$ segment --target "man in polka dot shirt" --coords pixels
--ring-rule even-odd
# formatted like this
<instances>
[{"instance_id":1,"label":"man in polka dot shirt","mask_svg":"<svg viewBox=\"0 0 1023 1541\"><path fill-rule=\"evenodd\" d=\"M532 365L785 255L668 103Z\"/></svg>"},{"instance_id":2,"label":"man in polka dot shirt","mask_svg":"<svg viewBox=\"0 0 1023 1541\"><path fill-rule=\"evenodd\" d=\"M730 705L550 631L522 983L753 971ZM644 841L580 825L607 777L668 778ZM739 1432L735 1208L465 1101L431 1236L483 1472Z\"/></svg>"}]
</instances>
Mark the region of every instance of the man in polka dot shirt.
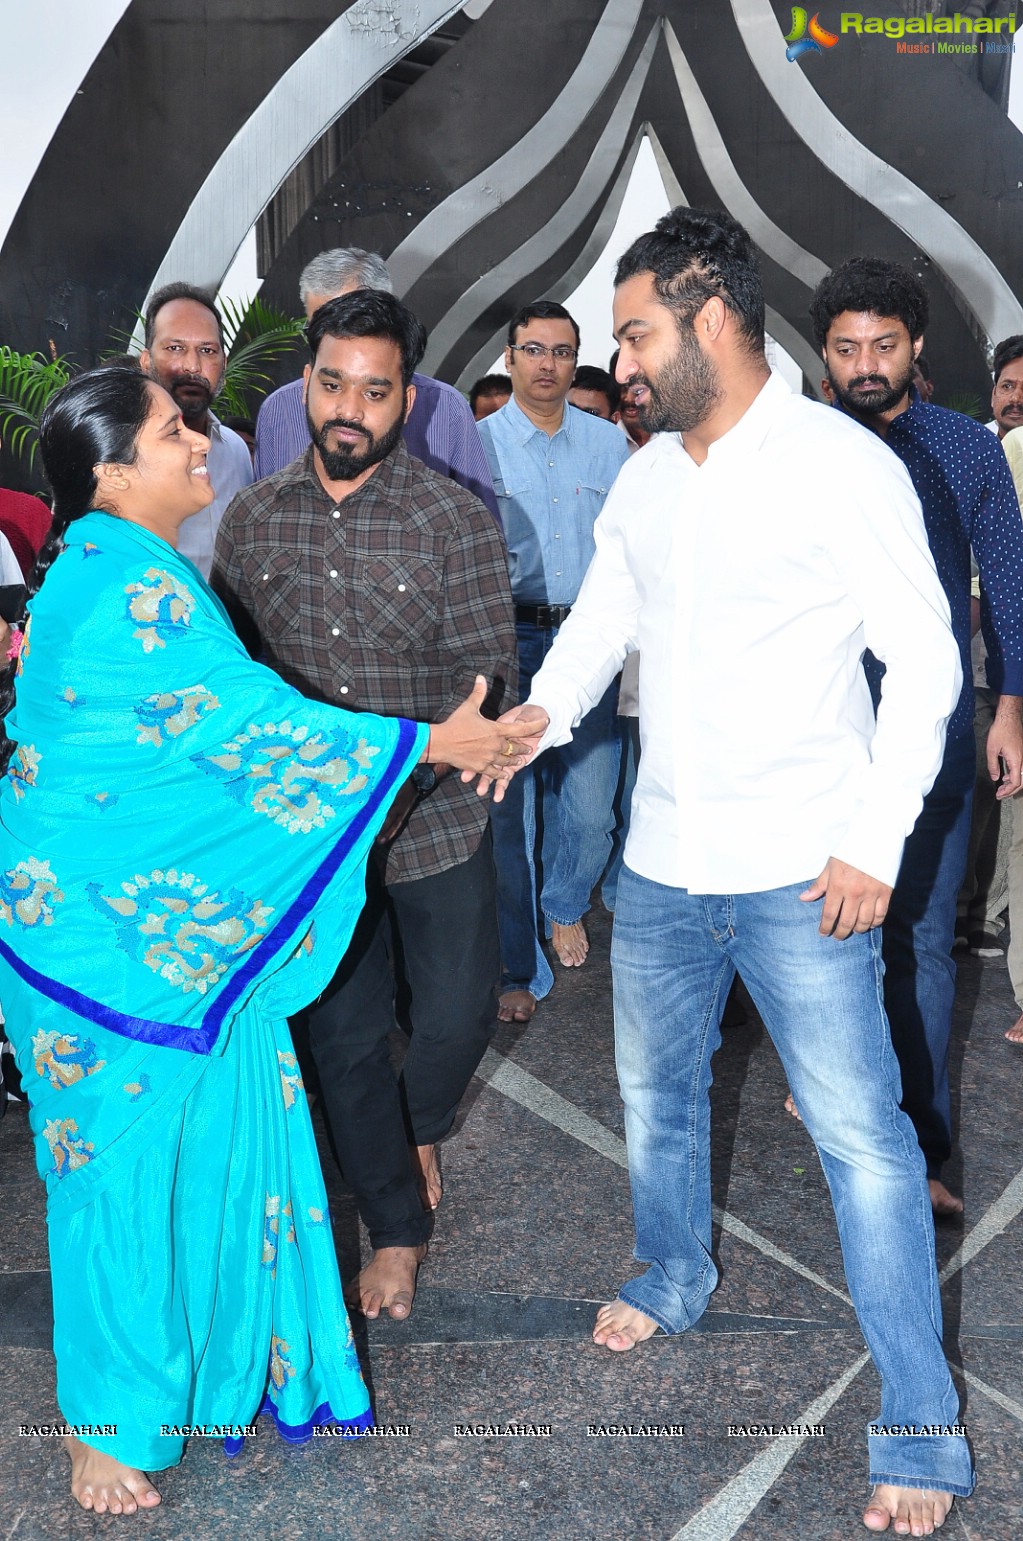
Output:
<instances>
[{"instance_id":1,"label":"man in polka dot shirt","mask_svg":"<svg viewBox=\"0 0 1023 1541\"><path fill-rule=\"evenodd\" d=\"M952 1143L947 1061L955 980L952 956L957 894L965 871L975 770L973 674L970 664L971 547L981 575L981 625L988 650L988 686L1000 698L987 743L988 768L1000 800L1020 790L1023 761L1023 524L1008 464L995 437L967 416L922 402L911 380L928 319L927 293L913 274L893 262L860 256L833 270L817 289L810 311L837 407L879 435L904 462L919 496L935 565L946 594L963 665L963 692L948 726L943 764L907 844L884 929L885 1003L902 1072L903 1105L913 1120L926 1159L932 1204L937 1216L955 1215L964 1207L940 1179ZM872 686L879 683L884 668L868 654L866 663Z\"/></svg>"}]
</instances>

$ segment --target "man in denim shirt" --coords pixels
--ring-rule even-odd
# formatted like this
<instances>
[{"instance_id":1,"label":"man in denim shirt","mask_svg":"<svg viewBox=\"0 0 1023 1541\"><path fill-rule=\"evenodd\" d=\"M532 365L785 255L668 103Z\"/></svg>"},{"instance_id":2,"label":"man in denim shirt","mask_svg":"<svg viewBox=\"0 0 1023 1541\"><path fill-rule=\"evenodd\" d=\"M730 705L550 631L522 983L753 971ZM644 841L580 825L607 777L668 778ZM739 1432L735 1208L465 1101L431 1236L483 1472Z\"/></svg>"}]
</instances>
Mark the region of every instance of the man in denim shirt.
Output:
<instances>
[{"instance_id":1,"label":"man in denim shirt","mask_svg":"<svg viewBox=\"0 0 1023 1541\"><path fill-rule=\"evenodd\" d=\"M562 305L539 300L519 311L511 321L504 361L514 387L511 401L479 424L493 479L508 546L518 643L521 699L527 699L531 682L573 604L594 551L593 526L620 467L628 457L628 444L614 426L567 404L579 347L579 328ZM540 908L560 962L569 967L583 964L589 947L582 919L610 853L614 799L621 752L614 722L616 689L613 685L596 701L570 743L548 752L537 765L544 796L544 879ZM494 812L493 825L503 962L500 1019L526 1022L554 982L538 940L535 892L536 799L533 777L524 773Z\"/></svg>"}]
</instances>

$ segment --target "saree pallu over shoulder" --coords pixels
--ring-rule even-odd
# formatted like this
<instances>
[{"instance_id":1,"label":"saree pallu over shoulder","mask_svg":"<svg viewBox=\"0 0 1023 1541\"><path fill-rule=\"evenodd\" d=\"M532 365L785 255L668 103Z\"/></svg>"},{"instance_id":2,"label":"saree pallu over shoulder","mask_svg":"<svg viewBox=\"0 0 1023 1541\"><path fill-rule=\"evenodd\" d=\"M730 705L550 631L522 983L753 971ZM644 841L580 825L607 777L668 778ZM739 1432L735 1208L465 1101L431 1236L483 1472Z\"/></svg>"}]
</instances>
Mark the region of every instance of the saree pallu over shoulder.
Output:
<instances>
[{"instance_id":1,"label":"saree pallu over shoulder","mask_svg":"<svg viewBox=\"0 0 1023 1541\"><path fill-rule=\"evenodd\" d=\"M324 989L344 951L364 900L364 863L395 794L421 753L428 731L411 723L354 714L306 699L249 659L200 573L157 537L105 514L78 521L33 605L8 732L18 745L0 792L0 992L29 1095L39 1168L47 1183L58 1401L68 1423L117 1428L88 1442L130 1465L153 1471L177 1463L192 1428L223 1429L231 1441L267 1407L288 1439L305 1439L316 1424L336 1420L357 1431L371 1418L342 1296L327 1201L298 1064L284 1018Z\"/></svg>"},{"instance_id":2,"label":"saree pallu over shoulder","mask_svg":"<svg viewBox=\"0 0 1023 1541\"><path fill-rule=\"evenodd\" d=\"M92 513L76 523L32 607L8 734L19 744L0 794L0 959L22 986L91 1025L135 1041L204 1055L221 1053L235 1013L271 978L277 1012L297 1010L324 987L346 946L364 894L363 863L397 789L422 753L427 729L414 724L351 713L305 698L249 658L200 573L155 535L108 515Z\"/></svg>"}]
</instances>

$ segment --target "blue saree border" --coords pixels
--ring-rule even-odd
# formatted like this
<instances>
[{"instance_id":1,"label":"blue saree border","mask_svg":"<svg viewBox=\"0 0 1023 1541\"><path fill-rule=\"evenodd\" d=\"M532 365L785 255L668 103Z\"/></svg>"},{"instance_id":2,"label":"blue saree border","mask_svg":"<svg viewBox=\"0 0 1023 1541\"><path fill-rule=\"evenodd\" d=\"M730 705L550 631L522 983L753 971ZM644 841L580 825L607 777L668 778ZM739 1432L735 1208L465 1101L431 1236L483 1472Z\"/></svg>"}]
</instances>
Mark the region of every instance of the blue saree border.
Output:
<instances>
[{"instance_id":1,"label":"blue saree border","mask_svg":"<svg viewBox=\"0 0 1023 1541\"><path fill-rule=\"evenodd\" d=\"M218 1039L227 1013L324 892L404 770L420 730L420 724L399 717L398 736L386 771L365 804L275 926L252 951L211 1005L197 1029L130 1016L38 972L28 964L0 937L0 955L28 985L45 997L117 1035L137 1041L209 1056Z\"/></svg>"},{"instance_id":2,"label":"blue saree border","mask_svg":"<svg viewBox=\"0 0 1023 1541\"><path fill-rule=\"evenodd\" d=\"M306 1422L296 1425L285 1423L281 1418L275 1405L267 1393L257 1416L269 1414L273 1419L279 1434L288 1444L304 1444L311 1439L316 1428L331 1425L340 1425L342 1438L356 1438L375 1426L372 1408L354 1417L342 1418L334 1414L328 1402L320 1403ZM245 1435L224 1437L224 1448L226 1456L233 1457L240 1453L244 1446Z\"/></svg>"}]
</instances>

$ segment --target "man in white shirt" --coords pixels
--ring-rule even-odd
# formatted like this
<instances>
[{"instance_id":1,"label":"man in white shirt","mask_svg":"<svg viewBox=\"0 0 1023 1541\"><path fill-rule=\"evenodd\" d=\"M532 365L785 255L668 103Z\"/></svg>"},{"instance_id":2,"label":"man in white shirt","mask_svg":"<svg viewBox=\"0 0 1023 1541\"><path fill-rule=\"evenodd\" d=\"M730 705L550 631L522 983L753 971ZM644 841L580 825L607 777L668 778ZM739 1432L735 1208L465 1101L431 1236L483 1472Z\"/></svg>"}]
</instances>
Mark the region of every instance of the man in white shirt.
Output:
<instances>
[{"instance_id":1,"label":"man in white shirt","mask_svg":"<svg viewBox=\"0 0 1023 1541\"><path fill-rule=\"evenodd\" d=\"M617 901L613 947L617 1061L625 1110L639 1259L650 1267L597 1314L595 1342L624 1351L658 1330L684 1332L700 1317L718 1280L711 1254L709 1085L723 1002L738 969L770 1031L830 1183L851 1295L881 1379L881 1417L867 1431L873 1494L862 1517L868 1529L928 1534L975 1479L941 1342L941 1312L924 1164L911 1122L899 1109L899 1074L882 1005L880 930L905 841L941 761L945 722L960 694L960 662L916 497L906 470L881 442L842 415L794 395L765 362L763 297L750 239L728 215L678 208L634 244L618 264L614 310L621 382L635 385L646 428L659 435L623 467L596 526L596 551L578 599L522 706L505 716L546 746L564 742L634 648L641 653L640 721L643 750ZM888 664L876 725L861 663L866 645Z\"/></svg>"},{"instance_id":2,"label":"man in white shirt","mask_svg":"<svg viewBox=\"0 0 1023 1541\"><path fill-rule=\"evenodd\" d=\"M217 419L211 406L223 383L226 365L221 317L206 291L185 283L172 283L155 292L147 308L145 319L145 348L139 359L142 369L167 390L180 410L186 426L205 435L211 441L206 461L215 496L211 503L181 526L178 548L209 579L217 532L225 511L236 494L254 481L251 455L244 439Z\"/></svg>"}]
</instances>

